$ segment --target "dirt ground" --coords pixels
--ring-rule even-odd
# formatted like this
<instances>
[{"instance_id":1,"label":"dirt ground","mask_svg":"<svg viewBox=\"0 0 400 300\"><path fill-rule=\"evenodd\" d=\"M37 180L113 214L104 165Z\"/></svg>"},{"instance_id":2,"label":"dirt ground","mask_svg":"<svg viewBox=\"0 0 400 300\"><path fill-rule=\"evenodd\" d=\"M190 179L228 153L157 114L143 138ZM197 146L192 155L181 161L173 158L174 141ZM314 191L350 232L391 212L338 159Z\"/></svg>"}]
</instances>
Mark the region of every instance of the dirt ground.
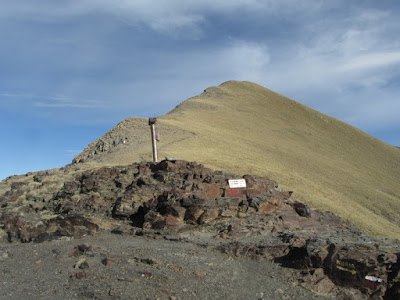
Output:
<instances>
[{"instance_id":1,"label":"dirt ground","mask_svg":"<svg viewBox=\"0 0 400 300\"><path fill-rule=\"evenodd\" d=\"M66 238L38 244L14 244L0 243L0 299L299 299L337 299L335 295L316 295L300 286L292 269L283 268L271 261L229 256L218 251L211 246L176 240L154 235L143 235L102 233L77 239Z\"/></svg>"}]
</instances>

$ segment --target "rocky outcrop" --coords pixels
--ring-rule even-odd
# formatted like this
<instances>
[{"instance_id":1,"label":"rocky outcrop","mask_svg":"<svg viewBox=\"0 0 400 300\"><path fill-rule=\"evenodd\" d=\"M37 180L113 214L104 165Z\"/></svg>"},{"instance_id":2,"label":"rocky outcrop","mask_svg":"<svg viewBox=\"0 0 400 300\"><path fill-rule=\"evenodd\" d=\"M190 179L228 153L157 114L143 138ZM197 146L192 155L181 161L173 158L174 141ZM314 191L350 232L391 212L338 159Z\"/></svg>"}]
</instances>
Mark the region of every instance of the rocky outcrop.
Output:
<instances>
[{"instance_id":1,"label":"rocky outcrop","mask_svg":"<svg viewBox=\"0 0 400 300\"><path fill-rule=\"evenodd\" d=\"M128 145L133 142L136 143L144 143L145 139L143 135L140 134L145 128L146 123L142 119L136 118L130 118L123 121L118 124L104 135L100 138L94 141L87 146L82 153L74 157L72 163L80 163L91 160L106 153L117 150ZM136 135L134 130L137 130Z\"/></svg>"},{"instance_id":2,"label":"rocky outcrop","mask_svg":"<svg viewBox=\"0 0 400 300\"><path fill-rule=\"evenodd\" d=\"M168 226L179 226L187 224L205 224L213 221L256 213L263 215L286 206L284 202L285 196L277 187L277 183L272 180L245 175L244 180L248 183L246 188L235 189L229 187L227 180L242 177L224 172L214 172L195 162L165 160L157 164L149 163L132 164L124 167L106 167L83 172L64 182L56 190L48 191L54 187L54 182L46 180L56 175L35 174L32 181L20 180L12 183L7 191L0 196L2 211L0 220L8 235L9 240L19 240L26 242L42 240L43 235L50 236L76 235L95 232L102 225L96 225L96 220L108 219L128 221L139 227L158 229ZM71 231L64 226L81 226L82 230ZM63 172L69 172L67 167Z\"/></svg>"},{"instance_id":3,"label":"rocky outcrop","mask_svg":"<svg viewBox=\"0 0 400 300\"><path fill-rule=\"evenodd\" d=\"M129 233L143 234L154 233L163 234L167 239L177 235L179 239L210 246L230 255L273 260L283 266L299 270L299 280L303 286L318 293L331 293L339 287L348 287L356 289L361 297L369 297L375 299L397 299L400 292L400 247L397 240L381 239L369 237L349 223L328 212L313 211L305 204L291 199L293 193L282 191L274 180L250 175L239 176L221 171L213 171L195 162L165 160L159 163L146 162L117 167L104 167L92 170L77 170L75 164L58 170L33 173L8 179L1 183L0 206L0 222L2 230L6 232L8 241L41 242L64 236L77 237L105 230L120 234Z\"/></svg>"},{"instance_id":4,"label":"rocky outcrop","mask_svg":"<svg viewBox=\"0 0 400 300\"><path fill-rule=\"evenodd\" d=\"M74 157L72 163L75 164L94 162L101 165L105 163L114 165L125 164L152 158L147 154L149 148L151 149L150 129L148 125L148 120L144 118L129 118L122 121L98 139L88 145L83 152ZM169 145L194 136L190 131L180 129L174 126L164 123L161 119L157 121L162 125L157 130L157 134L162 140L164 145ZM159 147L160 154L163 153L163 146Z\"/></svg>"}]
</instances>

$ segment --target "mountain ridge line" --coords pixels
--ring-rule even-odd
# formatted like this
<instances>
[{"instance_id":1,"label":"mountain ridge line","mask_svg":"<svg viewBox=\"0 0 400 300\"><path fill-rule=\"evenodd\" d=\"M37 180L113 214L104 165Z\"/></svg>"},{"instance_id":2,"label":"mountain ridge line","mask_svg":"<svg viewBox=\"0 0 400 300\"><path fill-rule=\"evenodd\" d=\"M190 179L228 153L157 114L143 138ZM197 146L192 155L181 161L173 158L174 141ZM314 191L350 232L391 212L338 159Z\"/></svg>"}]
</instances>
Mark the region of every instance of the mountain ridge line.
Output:
<instances>
[{"instance_id":1,"label":"mountain ridge line","mask_svg":"<svg viewBox=\"0 0 400 300\"><path fill-rule=\"evenodd\" d=\"M165 115L159 116L156 127L161 136L161 140L158 144L160 157L171 157L192 161L197 161L214 170L225 170L233 173L252 174L274 178L286 189L295 191L297 199L306 203L315 209L331 211L350 221L370 234L396 238L400 238L400 186L397 181L400 176L400 153L397 148L382 141L344 122L324 114L254 83L248 82L228 81L217 87L209 87L200 95L187 99ZM129 118L122 121L99 139L91 143L73 161L90 167L118 165L151 160L151 146L150 131L146 118Z\"/></svg>"}]
</instances>

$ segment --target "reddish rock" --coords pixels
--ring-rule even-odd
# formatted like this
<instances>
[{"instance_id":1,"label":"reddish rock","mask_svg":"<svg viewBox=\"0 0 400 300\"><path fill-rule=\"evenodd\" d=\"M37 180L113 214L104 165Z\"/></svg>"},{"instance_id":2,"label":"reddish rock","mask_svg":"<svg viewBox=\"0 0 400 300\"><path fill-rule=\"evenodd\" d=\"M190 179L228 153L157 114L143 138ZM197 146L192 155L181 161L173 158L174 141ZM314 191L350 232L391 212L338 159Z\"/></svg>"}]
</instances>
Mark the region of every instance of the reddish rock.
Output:
<instances>
[{"instance_id":1,"label":"reddish rock","mask_svg":"<svg viewBox=\"0 0 400 300\"><path fill-rule=\"evenodd\" d=\"M165 227L166 226L172 226L172 227L176 226L180 226L185 224L183 218L176 217L174 216L169 215L164 218Z\"/></svg>"},{"instance_id":2,"label":"reddish rock","mask_svg":"<svg viewBox=\"0 0 400 300\"><path fill-rule=\"evenodd\" d=\"M335 284L324 274L324 270L321 268L316 268L318 269L314 269L308 270L303 273L303 277L301 278L302 282L301 285L306 288L318 294L328 294L335 288Z\"/></svg>"},{"instance_id":3,"label":"reddish rock","mask_svg":"<svg viewBox=\"0 0 400 300\"><path fill-rule=\"evenodd\" d=\"M277 207L271 203L267 202L262 203L258 210L260 215L260 216L264 216L268 214L277 209Z\"/></svg>"},{"instance_id":4,"label":"reddish rock","mask_svg":"<svg viewBox=\"0 0 400 300\"><path fill-rule=\"evenodd\" d=\"M198 187L199 191L196 191L196 198L199 199L211 200L222 196L222 186L221 184L203 183L198 183Z\"/></svg>"},{"instance_id":5,"label":"reddish rock","mask_svg":"<svg viewBox=\"0 0 400 300\"><path fill-rule=\"evenodd\" d=\"M219 210L217 209L212 209L212 208L204 211L199 218L198 221L199 224L206 224L212 221L213 220L217 219L219 215Z\"/></svg>"},{"instance_id":6,"label":"reddish rock","mask_svg":"<svg viewBox=\"0 0 400 300\"><path fill-rule=\"evenodd\" d=\"M105 211L109 209L109 204L103 199L99 197L92 197L91 201L90 202L90 207L95 211Z\"/></svg>"},{"instance_id":7,"label":"reddish rock","mask_svg":"<svg viewBox=\"0 0 400 300\"><path fill-rule=\"evenodd\" d=\"M150 210L149 212L144 215L144 218L143 227L146 228L161 229L165 227L165 217L163 216L159 213L155 211Z\"/></svg>"},{"instance_id":8,"label":"reddish rock","mask_svg":"<svg viewBox=\"0 0 400 300\"><path fill-rule=\"evenodd\" d=\"M259 208L258 206L258 211L260 215L260 216L264 216L276 210L285 208L286 207L286 203L285 205L284 201L276 199L277 198L271 198L260 204Z\"/></svg>"},{"instance_id":9,"label":"reddish rock","mask_svg":"<svg viewBox=\"0 0 400 300\"><path fill-rule=\"evenodd\" d=\"M184 219L186 211L186 209L184 207L176 205L171 205L173 206L169 206L166 208L166 212L171 215L178 218Z\"/></svg>"},{"instance_id":10,"label":"reddish rock","mask_svg":"<svg viewBox=\"0 0 400 300\"><path fill-rule=\"evenodd\" d=\"M245 174L247 175L243 175L243 179L245 179L246 183L246 187L249 188L253 188L255 184L255 180L253 176L251 175Z\"/></svg>"},{"instance_id":11,"label":"reddish rock","mask_svg":"<svg viewBox=\"0 0 400 300\"><path fill-rule=\"evenodd\" d=\"M112 214L114 218L124 219L128 218L137 212L140 206L139 197L121 197L116 200L116 201L113 208L112 209Z\"/></svg>"},{"instance_id":12,"label":"reddish rock","mask_svg":"<svg viewBox=\"0 0 400 300\"><path fill-rule=\"evenodd\" d=\"M80 272L75 273L75 277L78 279L81 279L89 277L93 274L92 273L84 271L80 271Z\"/></svg>"},{"instance_id":13,"label":"reddish rock","mask_svg":"<svg viewBox=\"0 0 400 300\"><path fill-rule=\"evenodd\" d=\"M197 221L204 212L204 209L198 208L200 207L191 206L186 209L185 220L186 222L191 223L193 224L197 222Z\"/></svg>"},{"instance_id":14,"label":"reddish rock","mask_svg":"<svg viewBox=\"0 0 400 300\"><path fill-rule=\"evenodd\" d=\"M72 257L76 257L84 254L91 253L93 249L92 246L85 244L82 244L75 246L71 252L69 252L68 256Z\"/></svg>"},{"instance_id":15,"label":"reddish rock","mask_svg":"<svg viewBox=\"0 0 400 300\"><path fill-rule=\"evenodd\" d=\"M102 260L102 264L108 267L113 266L111 265L115 264L115 261L109 258L105 258Z\"/></svg>"},{"instance_id":16,"label":"reddish rock","mask_svg":"<svg viewBox=\"0 0 400 300\"><path fill-rule=\"evenodd\" d=\"M203 271L197 270L199 271L194 271L193 274L197 277L203 278L208 274L204 271Z\"/></svg>"},{"instance_id":17,"label":"reddish rock","mask_svg":"<svg viewBox=\"0 0 400 300\"><path fill-rule=\"evenodd\" d=\"M246 196L245 191L247 191L243 188L227 188L224 190L223 197L234 198L245 199Z\"/></svg>"},{"instance_id":18,"label":"reddish rock","mask_svg":"<svg viewBox=\"0 0 400 300\"><path fill-rule=\"evenodd\" d=\"M275 182L265 178L257 178L257 180L255 180L254 185L251 187L246 188L246 193L247 199L250 199L259 196L271 196L272 191L273 191L276 184Z\"/></svg>"},{"instance_id":19,"label":"reddish rock","mask_svg":"<svg viewBox=\"0 0 400 300\"><path fill-rule=\"evenodd\" d=\"M286 206L285 202L283 200L272 197L267 200L267 201L278 208L279 209L285 208Z\"/></svg>"},{"instance_id":20,"label":"reddish rock","mask_svg":"<svg viewBox=\"0 0 400 300\"><path fill-rule=\"evenodd\" d=\"M282 195L284 199L288 199L292 196L293 192L294 191L286 191L288 192L283 192Z\"/></svg>"}]
</instances>

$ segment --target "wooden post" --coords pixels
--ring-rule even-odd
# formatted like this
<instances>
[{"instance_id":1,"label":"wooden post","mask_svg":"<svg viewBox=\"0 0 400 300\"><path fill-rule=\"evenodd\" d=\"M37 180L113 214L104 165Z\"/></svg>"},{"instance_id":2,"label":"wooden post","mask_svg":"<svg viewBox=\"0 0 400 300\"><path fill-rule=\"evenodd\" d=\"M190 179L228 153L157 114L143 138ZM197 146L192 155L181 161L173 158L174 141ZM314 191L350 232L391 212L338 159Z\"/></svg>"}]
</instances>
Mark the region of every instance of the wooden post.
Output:
<instances>
[{"instance_id":1,"label":"wooden post","mask_svg":"<svg viewBox=\"0 0 400 300\"><path fill-rule=\"evenodd\" d=\"M155 118L149 118L149 124L151 128L152 143L153 155L153 162L158 162L157 150L156 139L155 124L157 121L157 119Z\"/></svg>"}]
</instances>

